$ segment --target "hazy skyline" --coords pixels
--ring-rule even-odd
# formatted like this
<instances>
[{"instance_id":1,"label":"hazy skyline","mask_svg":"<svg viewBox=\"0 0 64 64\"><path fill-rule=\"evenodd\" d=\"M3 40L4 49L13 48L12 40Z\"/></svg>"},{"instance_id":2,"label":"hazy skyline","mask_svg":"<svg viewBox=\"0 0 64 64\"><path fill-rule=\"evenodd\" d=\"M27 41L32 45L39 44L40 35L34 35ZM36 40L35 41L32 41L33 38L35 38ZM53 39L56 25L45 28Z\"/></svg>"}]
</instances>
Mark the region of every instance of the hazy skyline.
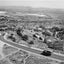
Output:
<instances>
[{"instance_id":1,"label":"hazy skyline","mask_svg":"<svg viewBox=\"0 0 64 64\"><path fill-rule=\"evenodd\" d=\"M0 0L0 6L27 6L36 7L40 7L53 8L59 8L64 9L64 0Z\"/></svg>"}]
</instances>

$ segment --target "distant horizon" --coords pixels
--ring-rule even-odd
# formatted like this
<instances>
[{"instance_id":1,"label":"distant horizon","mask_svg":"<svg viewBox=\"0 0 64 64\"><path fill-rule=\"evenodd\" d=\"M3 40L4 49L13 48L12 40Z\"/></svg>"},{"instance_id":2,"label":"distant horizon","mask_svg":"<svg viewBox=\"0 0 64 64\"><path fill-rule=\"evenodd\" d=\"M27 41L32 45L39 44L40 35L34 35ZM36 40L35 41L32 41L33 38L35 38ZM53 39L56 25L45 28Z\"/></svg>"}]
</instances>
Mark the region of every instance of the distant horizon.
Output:
<instances>
[{"instance_id":1,"label":"distant horizon","mask_svg":"<svg viewBox=\"0 0 64 64\"><path fill-rule=\"evenodd\" d=\"M35 8L49 8L54 9L52 8L57 9L64 9L64 0L0 0L0 6L25 6Z\"/></svg>"},{"instance_id":2,"label":"distant horizon","mask_svg":"<svg viewBox=\"0 0 64 64\"><path fill-rule=\"evenodd\" d=\"M0 6L0 8L9 7L22 7L29 8L40 9L55 9L64 10L64 8L55 8L43 7L38 7L26 6Z\"/></svg>"}]
</instances>

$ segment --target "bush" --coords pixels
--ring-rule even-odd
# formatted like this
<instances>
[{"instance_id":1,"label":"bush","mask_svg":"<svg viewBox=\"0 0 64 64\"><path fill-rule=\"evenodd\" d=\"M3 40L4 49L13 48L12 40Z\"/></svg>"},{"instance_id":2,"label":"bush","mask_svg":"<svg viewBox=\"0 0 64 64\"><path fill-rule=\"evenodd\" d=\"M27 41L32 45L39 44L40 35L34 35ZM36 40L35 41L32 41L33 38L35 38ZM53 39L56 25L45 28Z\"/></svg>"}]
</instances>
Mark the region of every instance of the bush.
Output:
<instances>
[{"instance_id":1,"label":"bush","mask_svg":"<svg viewBox=\"0 0 64 64\"><path fill-rule=\"evenodd\" d=\"M64 39L64 31L60 32L58 32L56 36L58 38L62 40Z\"/></svg>"},{"instance_id":2,"label":"bush","mask_svg":"<svg viewBox=\"0 0 64 64\"><path fill-rule=\"evenodd\" d=\"M55 32L60 30L59 27L52 27L52 31Z\"/></svg>"},{"instance_id":3,"label":"bush","mask_svg":"<svg viewBox=\"0 0 64 64\"><path fill-rule=\"evenodd\" d=\"M17 35L21 37L22 37L21 30L19 27L16 31Z\"/></svg>"},{"instance_id":4,"label":"bush","mask_svg":"<svg viewBox=\"0 0 64 64\"><path fill-rule=\"evenodd\" d=\"M28 44L35 44L33 43L35 42L32 41L28 42Z\"/></svg>"},{"instance_id":5,"label":"bush","mask_svg":"<svg viewBox=\"0 0 64 64\"><path fill-rule=\"evenodd\" d=\"M23 35L22 38L22 40L27 41L28 40L28 36L27 35Z\"/></svg>"},{"instance_id":6,"label":"bush","mask_svg":"<svg viewBox=\"0 0 64 64\"><path fill-rule=\"evenodd\" d=\"M50 36L52 35L48 32L46 31L41 33L46 36Z\"/></svg>"},{"instance_id":7,"label":"bush","mask_svg":"<svg viewBox=\"0 0 64 64\"><path fill-rule=\"evenodd\" d=\"M16 39L12 36L8 36L8 39L10 39L14 42L16 42Z\"/></svg>"}]
</instances>

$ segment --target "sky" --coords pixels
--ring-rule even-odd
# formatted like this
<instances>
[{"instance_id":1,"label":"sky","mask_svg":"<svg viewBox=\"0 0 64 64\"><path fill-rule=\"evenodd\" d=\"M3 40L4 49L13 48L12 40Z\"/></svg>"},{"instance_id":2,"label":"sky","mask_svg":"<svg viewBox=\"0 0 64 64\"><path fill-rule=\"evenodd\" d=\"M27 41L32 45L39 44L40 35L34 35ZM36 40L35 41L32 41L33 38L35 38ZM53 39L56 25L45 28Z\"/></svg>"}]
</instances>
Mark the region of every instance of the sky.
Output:
<instances>
[{"instance_id":1,"label":"sky","mask_svg":"<svg viewBox=\"0 0 64 64\"><path fill-rule=\"evenodd\" d=\"M64 0L0 0L0 6L27 6L36 7L40 7L53 8L59 8L64 9Z\"/></svg>"}]
</instances>

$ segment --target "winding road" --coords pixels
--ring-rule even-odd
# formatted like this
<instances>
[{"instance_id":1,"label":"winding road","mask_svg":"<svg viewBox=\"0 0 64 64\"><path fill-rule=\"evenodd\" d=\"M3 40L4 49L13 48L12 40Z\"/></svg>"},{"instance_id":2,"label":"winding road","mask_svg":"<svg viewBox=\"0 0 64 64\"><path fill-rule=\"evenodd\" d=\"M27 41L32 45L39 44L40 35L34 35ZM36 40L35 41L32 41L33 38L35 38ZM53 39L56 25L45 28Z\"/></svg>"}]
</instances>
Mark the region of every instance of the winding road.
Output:
<instances>
[{"instance_id":1,"label":"winding road","mask_svg":"<svg viewBox=\"0 0 64 64\"><path fill-rule=\"evenodd\" d=\"M7 44L11 45L15 47L29 52L37 54L41 56L43 56L50 59L56 60L62 62L60 61L64 61L64 56L62 55L60 55L52 53L52 55L51 56L47 56L41 55L41 52L44 50L40 50L34 49L20 45L14 42L12 42L5 40L3 36L0 35L0 40Z\"/></svg>"}]
</instances>

